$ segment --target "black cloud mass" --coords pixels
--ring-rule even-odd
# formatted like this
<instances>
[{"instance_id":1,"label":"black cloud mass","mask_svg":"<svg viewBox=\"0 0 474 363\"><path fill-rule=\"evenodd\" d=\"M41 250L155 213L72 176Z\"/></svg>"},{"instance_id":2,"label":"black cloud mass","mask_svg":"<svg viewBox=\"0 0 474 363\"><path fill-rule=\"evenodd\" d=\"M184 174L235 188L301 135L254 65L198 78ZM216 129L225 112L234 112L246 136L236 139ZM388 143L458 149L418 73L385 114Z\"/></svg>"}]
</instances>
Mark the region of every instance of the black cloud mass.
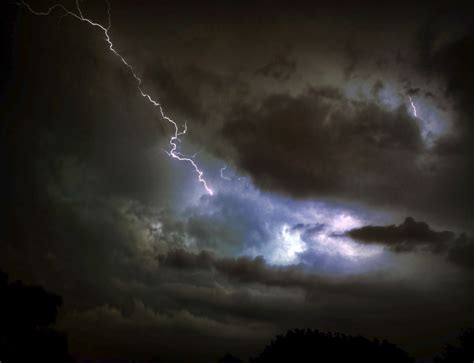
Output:
<instances>
[{"instance_id":1,"label":"black cloud mass","mask_svg":"<svg viewBox=\"0 0 474 363\"><path fill-rule=\"evenodd\" d=\"M353 198L368 198L393 202L402 198L407 185L417 182L415 159L422 147L420 133L414 120L403 108L390 112L381 109L374 104L359 102L348 102L336 88L311 89L296 98L283 95L271 95L254 111L242 109L231 113L240 117L229 121L223 133L237 150L238 163L255 178L256 182L264 188L270 188L299 197L332 195ZM386 165L393 165L387 171Z\"/></svg>"},{"instance_id":2,"label":"black cloud mass","mask_svg":"<svg viewBox=\"0 0 474 363\"><path fill-rule=\"evenodd\" d=\"M351 237L366 243L382 243L390 246L399 251L410 250L419 245L425 244L430 245L433 249L442 248L443 244L453 239L454 235L453 232L447 231L438 232L432 230L425 222L418 222L408 216L403 223L398 226L366 226L356 229L350 230L347 234Z\"/></svg>"}]
</instances>

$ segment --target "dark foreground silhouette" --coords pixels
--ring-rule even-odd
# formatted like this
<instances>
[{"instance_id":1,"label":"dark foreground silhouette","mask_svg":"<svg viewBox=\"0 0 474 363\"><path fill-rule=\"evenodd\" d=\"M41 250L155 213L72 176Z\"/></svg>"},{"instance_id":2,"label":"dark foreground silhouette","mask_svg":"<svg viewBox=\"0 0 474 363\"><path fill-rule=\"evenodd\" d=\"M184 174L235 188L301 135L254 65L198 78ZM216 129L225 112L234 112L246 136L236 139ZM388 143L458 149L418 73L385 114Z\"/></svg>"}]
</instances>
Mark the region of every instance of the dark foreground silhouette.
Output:
<instances>
[{"instance_id":1,"label":"dark foreground silhouette","mask_svg":"<svg viewBox=\"0 0 474 363\"><path fill-rule=\"evenodd\" d=\"M19 281L8 283L8 276L0 270L0 363L27 363L31 362L70 363L74 361L68 353L67 336L53 328L62 300L60 296L49 292L40 287L26 285ZM414 359L401 349L385 340L372 340L359 336L352 336L339 333L326 333L315 330L290 330L284 335L280 335L273 339L256 358L250 358L249 363L337 363L341 362L388 363L413 363ZM442 353L434 359L434 363L472 363L474 359L474 329L469 329L460 335L458 345L448 345ZM243 363L240 359L230 354L218 359L218 363Z\"/></svg>"},{"instance_id":2,"label":"dark foreground silhouette","mask_svg":"<svg viewBox=\"0 0 474 363\"><path fill-rule=\"evenodd\" d=\"M372 340L359 336L351 336L338 333L324 333L317 330L289 330L285 335L276 336L257 358L250 359L249 363L337 363L341 362L388 363L403 363L416 362L406 352L394 345L384 340ZM443 353L434 359L434 363L474 363L474 329L469 329L460 335L458 345L447 345ZM243 363L240 359L228 353L217 362L219 363Z\"/></svg>"},{"instance_id":3,"label":"dark foreground silhouette","mask_svg":"<svg viewBox=\"0 0 474 363\"><path fill-rule=\"evenodd\" d=\"M443 353L439 356L435 358L434 363L470 363L474 362L474 329L468 329L461 334L458 339L459 340L458 345L447 345Z\"/></svg>"},{"instance_id":4,"label":"dark foreground silhouette","mask_svg":"<svg viewBox=\"0 0 474 363\"><path fill-rule=\"evenodd\" d=\"M225 356L218 360L218 363L242 363L242 361L238 358L229 353L225 355Z\"/></svg>"},{"instance_id":5,"label":"dark foreground silhouette","mask_svg":"<svg viewBox=\"0 0 474 363\"><path fill-rule=\"evenodd\" d=\"M8 276L0 270L0 362L5 363L12 363L43 362L54 363L73 362L68 354L66 335L57 331L50 327L56 320L58 309L62 304L62 300L60 296L50 293L40 287L24 285L20 282L8 283Z\"/></svg>"},{"instance_id":6,"label":"dark foreground silhouette","mask_svg":"<svg viewBox=\"0 0 474 363\"><path fill-rule=\"evenodd\" d=\"M377 363L381 362L388 363L411 363L415 361L405 352L396 346L386 341L370 340L360 336L355 337L337 333L324 333L317 330L308 330L297 330L287 332L285 336L277 336L264 350L257 358L250 361L253 363L267 363L292 362L296 363L331 362L354 362Z\"/></svg>"}]
</instances>

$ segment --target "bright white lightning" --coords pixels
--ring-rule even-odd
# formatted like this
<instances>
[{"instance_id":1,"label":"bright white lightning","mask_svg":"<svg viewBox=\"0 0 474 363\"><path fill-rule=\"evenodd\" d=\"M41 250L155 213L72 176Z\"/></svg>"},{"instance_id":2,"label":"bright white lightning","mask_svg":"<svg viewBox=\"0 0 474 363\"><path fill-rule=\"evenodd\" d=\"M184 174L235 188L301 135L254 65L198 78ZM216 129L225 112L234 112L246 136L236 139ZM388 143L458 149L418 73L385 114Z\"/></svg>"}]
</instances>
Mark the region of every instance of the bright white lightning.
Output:
<instances>
[{"instance_id":1,"label":"bright white lightning","mask_svg":"<svg viewBox=\"0 0 474 363\"><path fill-rule=\"evenodd\" d=\"M417 114L416 106L414 102L413 101L411 96L409 96L410 103L412 108L414 117L418 117Z\"/></svg>"},{"instance_id":2,"label":"bright white lightning","mask_svg":"<svg viewBox=\"0 0 474 363\"><path fill-rule=\"evenodd\" d=\"M223 166L220 170L220 176L221 178L226 180L228 181L232 181L232 179L228 177L227 178L224 174L224 172L227 168L227 167L225 164L224 167Z\"/></svg>"},{"instance_id":3,"label":"bright white lightning","mask_svg":"<svg viewBox=\"0 0 474 363\"><path fill-rule=\"evenodd\" d=\"M174 135L169 139L170 149L167 153L172 158L189 163L194 169L198 177L199 182L202 183L207 192L211 195L213 195L213 191L208 185L203 176L203 171L199 169L198 165L189 157L184 155L177 151L177 146L176 141L180 141L179 137L183 135L187 132L187 127L185 123L183 131L180 131L176 122L164 113L163 106L142 89L142 80L135 72L133 67L115 48L109 35L109 31L111 27L111 21L110 4L108 0L105 0L107 4L108 22L108 26L106 27L89 19L84 16L79 4L79 0L76 0L77 13L69 10L63 4L56 4L50 7L47 11L43 12L36 11L28 4L23 0L18 4L25 6L32 14L42 16L48 16L56 9L61 9L65 14L65 16L69 15L96 28L100 29L105 34L105 39L109 46L109 50L113 52L130 71L132 75L137 82L137 87L142 97L146 98L152 105L158 108L162 118L169 122L174 128Z\"/></svg>"}]
</instances>

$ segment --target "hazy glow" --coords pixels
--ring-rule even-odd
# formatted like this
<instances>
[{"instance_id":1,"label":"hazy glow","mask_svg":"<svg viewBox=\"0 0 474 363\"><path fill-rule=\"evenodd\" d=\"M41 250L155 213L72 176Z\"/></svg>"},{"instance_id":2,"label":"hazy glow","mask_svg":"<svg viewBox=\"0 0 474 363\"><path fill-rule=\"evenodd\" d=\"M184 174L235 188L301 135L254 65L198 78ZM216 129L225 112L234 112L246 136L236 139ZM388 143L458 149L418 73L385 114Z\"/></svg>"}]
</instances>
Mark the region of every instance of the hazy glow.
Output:
<instances>
[{"instance_id":1,"label":"hazy glow","mask_svg":"<svg viewBox=\"0 0 474 363\"><path fill-rule=\"evenodd\" d=\"M292 231L291 227L287 225L283 225L281 229L278 234L278 240L276 244L276 248L272 252L268 259L270 263L279 264L289 264L297 262L298 253L303 252L306 248L305 243L301 239L300 234L294 231Z\"/></svg>"},{"instance_id":2,"label":"hazy glow","mask_svg":"<svg viewBox=\"0 0 474 363\"><path fill-rule=\"evenodd\" d=\"M273 240L268 241L259 249L248 251L250 255L262 255L270 264L285 265L302 263L307 264L318 263L318 259L332 259L341 263L358 263L364 260L380 255L384 250L379 246L370 246L359 244L344 235L346 231L364 225L363 221L348 212L336 212L328 205L324 207L318 207L318 217L314 217L314 210L305 215L301 210L286 217L291 221L275 226L276 230ZM302 204L302 210L307 210Z\"/></svg>"},{"instance_id":3,"label":"hazy glow","mask_svg":"<svg viewBox=\"0 0 474 363\"><path fill-rule=\"evenodd\" d=\"M343 213L336 216L333 221L332 224L333 231L338 232L344 232L349 230L355 228L362 226L363 224L360 220L355 217L350 215L350 214Z\"/></svg>"}]
</instances>

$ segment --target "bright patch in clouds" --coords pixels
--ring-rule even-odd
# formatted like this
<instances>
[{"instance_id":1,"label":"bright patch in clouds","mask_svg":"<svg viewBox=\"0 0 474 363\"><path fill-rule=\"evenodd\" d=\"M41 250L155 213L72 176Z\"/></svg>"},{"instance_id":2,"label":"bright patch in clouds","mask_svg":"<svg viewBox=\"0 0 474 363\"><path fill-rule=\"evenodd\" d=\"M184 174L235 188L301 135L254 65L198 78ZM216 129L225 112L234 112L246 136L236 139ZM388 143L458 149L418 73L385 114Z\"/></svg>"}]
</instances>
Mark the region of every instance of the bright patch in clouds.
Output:
<instances>
[{"instance_id":1,"label":"bright patch in clouds","mask_svg":"<svg viewBox=\"0 0 474 363\"><path fill-rule=\"evenodd\" d=\"M326 219L319 225L297 225L293 227L287 224L283 224L278 231L275 241L270 243L264 248L263 255L269 263L279 265L285 265L311 262L302 258L313 255L317 258L323 256L330 258L344 259L348 262L356 262L376 256L382 253L382 249L377 246L369 246L361 245L344 236L344 232L363 225L362 221L356 217L347 213L341 213Z\"/></svg>"},{"instance_id":2,"label":"bright patch in clouds","mask_svg":"<svg viewBox=\"0 0 474 363\"><path fill-rule=\"evenodd\" d=\"M369 270L377 257L384 251L377 246L368 246L357 243L345 236L345 232L374 222L374 218L381 218L380 212L375 216L371 216L364 210L338 203L294 200L258 190L249 179L241 180L231 166L225 170L231 177L231 181L219 178L226 188L217 188L216 196L200 198L197 204L187 209L187 216L192 221L186 238L193 241L196 249L209 249L220 255L229 256L245 256L254 257L261 256L271 265L291 265L300 264L313 268L327 270L337 273L365 269L364 264ZM199 221L200 228L196 228L195 221Z\"/></svg>"},{"instance_id":3,"label":"bright patch in clouds","mask_svg":"<svg viewBox=\"0 0 474 363\"><path fill-rule=\"evenodd\" d=\"M277 264L291 264L297 262L298 258L298 253L304 252L306 249L306 244L301 239L300 233L291 229L291 227L287 225L283 225L277 236L277 240L275 244L275 247L268 258L270 263Z\"/></svg>"},{"instance_id":4,"label":"bright patch in clouds","mask_svg":"<svg viewBox=\"0 0 474 363\"><path fill-rule=\"evenodd\" d=\"M332 230L335 232L345 232L351 229L357 228L362 226L363 225L362 221L357 218L346 213L341 213L335 217L331 224Z\"/></svg>"}]
</instances>

